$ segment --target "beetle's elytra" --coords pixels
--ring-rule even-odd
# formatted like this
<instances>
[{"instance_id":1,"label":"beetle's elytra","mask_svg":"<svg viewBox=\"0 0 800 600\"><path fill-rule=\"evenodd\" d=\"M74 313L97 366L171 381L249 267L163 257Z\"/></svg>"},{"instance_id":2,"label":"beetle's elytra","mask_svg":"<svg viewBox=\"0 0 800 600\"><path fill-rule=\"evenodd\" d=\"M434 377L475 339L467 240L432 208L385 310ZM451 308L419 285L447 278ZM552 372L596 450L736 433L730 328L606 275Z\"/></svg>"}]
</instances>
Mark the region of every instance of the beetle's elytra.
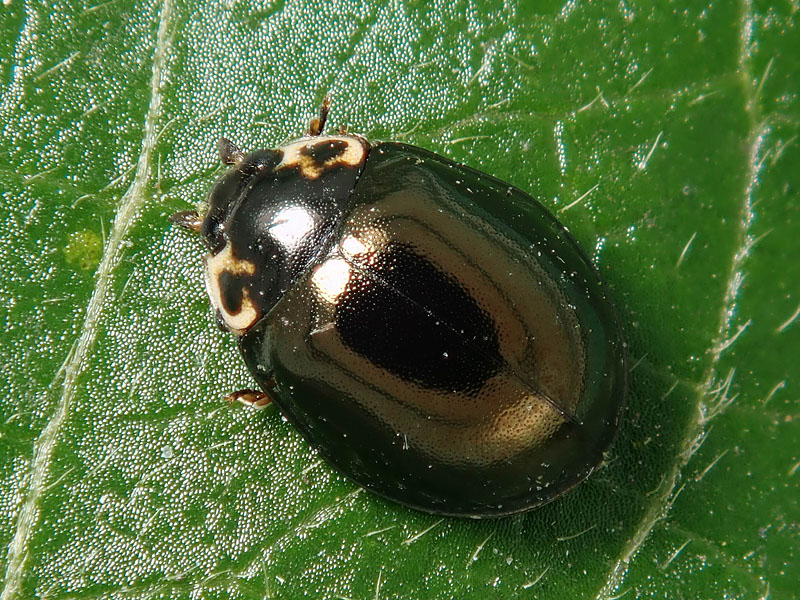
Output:
<instances>
[{"instance_id":1,"label":"beetle's elytra","mask_svg":"<svg viewBox=\"0 0 800 600\"><path fill-rule=\"evenodd\" d=\"M582 481L600 462L618 427L626 390L625 346L605 287L587 256L553 215L525 193L490 176L417 147L396 143L371 143L358 135L322 135L328 102L305 136L277 149L244 154L226 140L220 141L221 160L233 166L212 189L204 217L190 211L173 215L172 220L201 234L210 252L205 260L207 289L221 324L236 335L242 356L262 391L244 390L231 396L256 405L272 401L322 456L344 475L379 495L423 511L455 516L492 517L524 511L548 502Z\"/></svg>"}]
</instances>

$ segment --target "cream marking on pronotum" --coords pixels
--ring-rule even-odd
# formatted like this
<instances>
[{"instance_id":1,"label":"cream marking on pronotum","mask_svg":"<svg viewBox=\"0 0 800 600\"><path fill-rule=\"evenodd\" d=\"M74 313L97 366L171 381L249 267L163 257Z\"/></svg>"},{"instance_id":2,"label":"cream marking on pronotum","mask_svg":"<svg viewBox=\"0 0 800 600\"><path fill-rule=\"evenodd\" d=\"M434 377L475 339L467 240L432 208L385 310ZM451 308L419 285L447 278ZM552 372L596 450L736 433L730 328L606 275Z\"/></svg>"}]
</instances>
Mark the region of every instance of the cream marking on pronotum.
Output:
<instances>
[{"instance_id":1,"label":"cream marking on pronotum","mask_svg":"<svg viewBox=\"0 0 800 600\"><path fill-rule=\"evenodd\" d=\"M283 157L276 170L291 168L298 168L300 175L308 179L316 179L324 172L336 166L342 166L355 168L365 160L366 150L363 142L354 136L320 136L306 138L291 144L283 148ZM342 152L330 158L321 164L315 161L313 157L301 151L329 143L343 142L345 146Z\"/></svg>"},{"instance_id":2,"label":"cream marking on pronotum","mask_svg":"<svg viewBox=\"0 0 800 600\"><path fill-rule=\"evenodd\" d=\"M77 380L97 336L100 316L107 305L107 297L112 288L111 276L124 251L124 238L136 214L148 196L145 192L150 170L150 163L158 133L157 126L161 113L161 86L164 81L169 40L169 28L172 12L171 0L165 0L161 9L150 82L151 90L150 103L145 117L142 146L133 181L121 201L110 237L98 269L94 291L89 301L80 336L65 362L61 394L52 416L43 429L36 442L31 463L28 488L20 505L12 539L8 547L5 578L0 599L7 600L19 597L23 579L28 574L26 563L28 558L30 537L37 528L40 516L39 504L42 494L46 491L51 462L58 437L77 389Z\"/></svg>"},{"instance_id":3,"label":"cream marking on pronotum","mask_svg":"<svg viewBox=\"0 0 800 600\"><path fill-rule=\"evenodd\" d=\"M235 333L242 333L253 325L261 316L259 311L251 297L248 289L243 289L240 310L230 313L222 299L220 278L223 274L236 275L253 275L257 272L255 265L250 261L240 259L234 255L230 244L226 244L222 251L205 259L206 286L214 306L218 308L227 327Z\"/></svg>"}]
</instances>

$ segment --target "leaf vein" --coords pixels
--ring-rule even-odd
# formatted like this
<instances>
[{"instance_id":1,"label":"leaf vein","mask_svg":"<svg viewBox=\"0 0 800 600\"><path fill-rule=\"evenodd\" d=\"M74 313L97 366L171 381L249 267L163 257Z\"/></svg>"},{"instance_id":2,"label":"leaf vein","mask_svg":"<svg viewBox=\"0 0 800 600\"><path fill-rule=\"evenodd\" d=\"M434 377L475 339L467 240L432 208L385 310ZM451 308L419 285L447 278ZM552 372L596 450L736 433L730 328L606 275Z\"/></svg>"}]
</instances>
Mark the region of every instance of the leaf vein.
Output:
<instances>
[{"instance_id":1,"label":"leaf vein","mask_svg":"<svg viewBox=\"0 0 800 600\"><path fill-rule=\"evenodd\" d=\"M151 160L157 137L157 127L161 114L161 89L169 46L168 27L172 11L172 0L165 0L160 11L158 32L154 50L151 80L151 97L144 124L142 148L134 180L123 198L97 273L97 282L87 308L80 336L65 364L60 398L53 414L35 444L31 463L28 489L16 520L13 537L8 549L5 582L0 595L0 600L10 600L20 595L27 560L29 555L28 548L39 519L39 501L48 488L47 479L59 433L68 415L71 402L76 391L78 377L97 336L98 325L111 284L111 277L124 249L122 242L134 217L144 201Z\"/></svg>"},{"instance_id":2,"label":"leaf vein","mask_svg":"<svg viewBox=\"0 0 800 600\"><path fill-rule=\"evenodd\" d=\"M621 556L613 566L603 586L596 596L600 600L608 600L618 594L628 572L630 561L643 545L650 533L666 516L686 483L680 485L684 468L699 448L708 432L707 427L710 421L724 410L734 399L728 396L732 377L732 371L721 385L714 385L718 380L717 370L720 358L747 326L747 323L731 336L732 321L738 296L744 277L743 266L755 241L749 231L754 219L753 197L763 162L760 158L770 128L764 123L758 123L756 116L758 88L754 88L749 65L750 40L752 24L752 11L751 0L744 0L740 29L739 70L747 101L745 108L750 119L749 148L746 177L736 235L738 239L730 264L717 331L709 346L710 359L703 378L704 382L697 390L696 418L688 424L686 433L676 454L673 466L653 496L653 501L635 532L624 547Z\"/></svg>"}]
</instances>

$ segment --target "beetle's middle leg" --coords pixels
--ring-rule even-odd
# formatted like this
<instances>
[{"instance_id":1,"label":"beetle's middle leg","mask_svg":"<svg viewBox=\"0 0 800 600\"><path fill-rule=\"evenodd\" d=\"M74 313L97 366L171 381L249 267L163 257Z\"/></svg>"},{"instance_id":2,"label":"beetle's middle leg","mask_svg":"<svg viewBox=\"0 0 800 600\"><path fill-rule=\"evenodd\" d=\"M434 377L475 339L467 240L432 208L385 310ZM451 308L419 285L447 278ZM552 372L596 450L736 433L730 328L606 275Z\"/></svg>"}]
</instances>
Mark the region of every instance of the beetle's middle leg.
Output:
<instances>
[{"instance_id":1,"label":"beetle's middle leg","mask_svg":"<svg viewBox=\"0 0 800 600\"><path fill-rule=\"evenodd\" d=\"M271 402L270 397L265 393L258 390L248 389L242 389L233 392L224 397L224 400L232 404L238 402L246 406L258 409L262 409L268 406Z\"/></svg>"}]
</instances>

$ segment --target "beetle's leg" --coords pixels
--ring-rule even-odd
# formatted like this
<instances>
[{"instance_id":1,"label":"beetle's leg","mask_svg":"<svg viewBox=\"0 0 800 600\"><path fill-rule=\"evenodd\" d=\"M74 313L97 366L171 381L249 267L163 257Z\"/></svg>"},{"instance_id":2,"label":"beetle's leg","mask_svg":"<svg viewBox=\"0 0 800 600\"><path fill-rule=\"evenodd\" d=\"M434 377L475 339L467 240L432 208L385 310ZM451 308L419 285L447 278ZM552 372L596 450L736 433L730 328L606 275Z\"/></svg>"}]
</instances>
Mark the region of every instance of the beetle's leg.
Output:
<instances>
[{"instance_id":1,"label":"beetle's leg","mask_svg":"<svg viewBox=\"0 0 800 600\"><path fill-rule=\"evenodd\" d=\"M330 95L326 95L320 108L320 113L318 118L315 118L310 121L308 131L308 135L313 136L318 136L322 134L328 115L331 102L331 98Z\"/></svg>"},{"instance_id":2,"label":"beetle's leg","mask_svg":"<svg viewBox=\"0 0 800 600\"><path fill-rule=\"evenodd\" d=\"M260 409L267 407L272 402L266 393L256 390L250 389L243 389L232 392L223 398L232 405L235 401L253 408Z\"/></svg>"},{"instance_id":3,"label":"beetle's leg","mask_svg":"<svg viewBox=\"0 0 800 600\"><path fill-rule=\"evenodd\" d=\"M345 125L340 125L338 132L339 136L343 136L347 135L347 130Z\"/></svg>"},{"instance_id":4,"label":"beetle's leg","mask_svg":"<svg viewBox=\"0 0 800 600\"><path fill-rule=\"evenodd\" d=\"M191 210L189 211L183 211L172 214L169 218L169 220L183 228L184 228L200 234L203 220L196 211Z\"/></svg>"},{"instance_id":5,"label":"beetle's leg","mask_svg":"<svg viewBox=\"0 0 800 600\"><path fill-rule=\"evenodd\" d=\"M243 152L232 142L226 138L221 137L218 142L218 150L222 163L228 165L238 165L244 157Z\"/></svg>"}]
</instances>

